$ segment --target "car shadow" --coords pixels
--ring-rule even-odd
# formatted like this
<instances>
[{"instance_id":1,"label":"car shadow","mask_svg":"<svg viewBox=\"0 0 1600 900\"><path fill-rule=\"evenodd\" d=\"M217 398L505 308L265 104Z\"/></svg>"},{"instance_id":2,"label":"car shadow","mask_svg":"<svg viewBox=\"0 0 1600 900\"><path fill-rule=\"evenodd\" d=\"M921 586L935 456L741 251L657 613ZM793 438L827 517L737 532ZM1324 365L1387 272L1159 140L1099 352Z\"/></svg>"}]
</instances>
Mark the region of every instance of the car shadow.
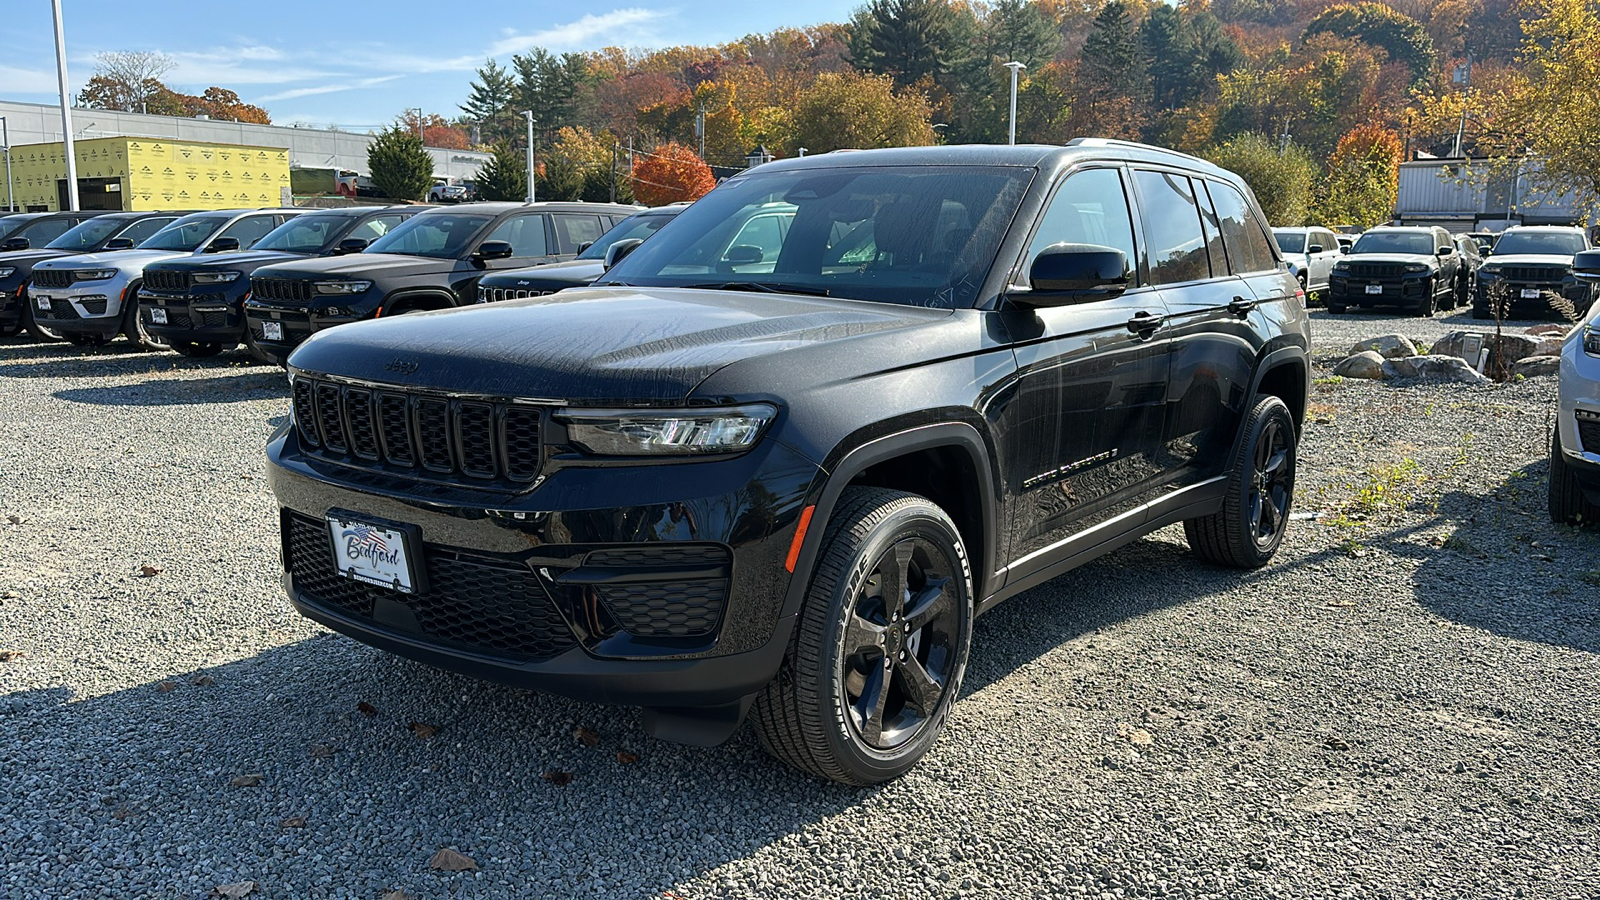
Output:
<instances>
[{"instance_id":1,"label":"car shadow","mask_svg":"<svg viewBox=\"0 0 1600 900\"><path fill-rule=\"evenodd\" d=\"M284 399L288 398L288 388L281 371L251 369L236 374L204 378L154 379L132 384L119 384L112 386L63 389L54 393L54 397L71 402L105 406L148 406L212 404Z\"/></svg>"},{"instance_id":2,"label":"car shadow","mask_svg":"<svg viewBox=\"0 0 1600 900\"><path fill-rule=\"evenodd\" d=\"M170 352L144 350L125 340L118 340L100 348L85 348L62 343L39 343L27 338L0 339L0 377L23 378L72 377L109 377L178 371L234 369L281 373L281 369L259 363L243 347L208 358L189 358Z\"/></svg>"}]
</instances>

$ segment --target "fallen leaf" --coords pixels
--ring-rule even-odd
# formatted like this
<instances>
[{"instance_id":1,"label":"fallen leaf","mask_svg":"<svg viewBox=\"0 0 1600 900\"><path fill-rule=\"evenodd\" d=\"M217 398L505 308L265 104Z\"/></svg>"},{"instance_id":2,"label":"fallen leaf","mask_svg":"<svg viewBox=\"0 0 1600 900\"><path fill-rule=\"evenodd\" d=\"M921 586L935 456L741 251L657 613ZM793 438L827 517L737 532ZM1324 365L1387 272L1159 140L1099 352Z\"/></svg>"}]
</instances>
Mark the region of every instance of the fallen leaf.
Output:
<instances>
[{"instance_id":1,"label":"fallen leaf","mask_svg":"<svg viewBox=\"0 0 1600 900\"><path fill-rule=\"evenodd\" d=\"M179 685L177 681L173 680L163 680L156 685L157 690L164 693L170 692L176 689Z\"/></svg>"},{"instance_id":2,"label":"fallen leaf","mask_svg":"<svg viewBox=\"0 0 1600 900\"><path fill-rule=\"evenodd\" d=\"M259 885L253 881L244 881L236 883L220 885L213 888L211 896L223 898L244 898L253 892Z\"/></svg>"},{"instance_id":3,"label":"fallen leaf","mask_svg":"<svg viewBox=\"0 0 1600 900\"><path fill-rule=\"evenodd\" d=\"M322 744L314 744L310 749L310 757L317 759L322 759L332 757L336 751L336 747Z\"/></svg>"},{"instance_id":4,"label":"fallen leaf","mask_svg":"<svg viewBox=\"0 0 1600 900\"><path fill-rule=\"evenodd\" d=\"M1140 746L1150 746L1153 742L1153 736L1149 731L1126 724L1118 725L1118 734L1128 739L1130 743Z\"/></svg>"},{"instance_id":5,"label":"fallen leaf","mask_svg":"<svg viewBox=\"0 0 1600 900\"><path fill-rule=\"evenodd\" d=\"M438 730L436 726L421 722L413 721L408 726L418 738L426 739L434 736Z\"/></svg>"},{"instance_id":6,"label":"fallen leaf","mask_svg":"<svg viewBox=\"0 0 1600 900\"><path fill-rule=\"evenodd\" d=\"M119 821L125 821L132 817L135 814L127 807L122 805L112 816Z\"/></svg>"},{"instance_id":7,"label":"fallen leaf","mask_svg":"<svg viewBox=\"0 0 1600 900\"><path fill-rule=\"evenodd\" d=\"M383 894L381 900L414 900L414 898L403 889L397 889Z\"/></svg>"},{"instance_id":8,"label":"fallen leaf","mask_svg":"<svg viewBox=\"0 0 1600 900\"><path fill-rule=\"evenodd\" d=\"M441 848L429 861L430 868L451 872L478 870L478 866L473 859L451 848Z\"/></svg>"},{"instance_id":9,"label":"fallen leaf","mask_svg":"<svg viewBox=\"0 0 1600 900\"><path fill-rule=\"evenodd\" d=\"M15 515L9 515L7 518L8 523L14 525L21 524L22 521L20 517Z\"/></svg>"},{"instance_id":10,"label":"fallen leaf","mask_svg":"<svg viewBox=\"0 0 1600 900\"><path fill-rule=\"evenodd\" d=\"M363 714L369 716L373 716L377 715L378 711L373 705L365 701L360 701L357 706L358 711Z\"/></svg>"},{"instance_id":11,"label":"fallen leaf","mask_svg":"<svg viewBox=\"0 0 1600 900\"><path fill-rule=\"evenodd\" d=\"M590 747L594 747L598 745L600 741L600 736L593 730L583 726L579 726L573 733L574 737L586 746Z\"/></svg>"},{"instance_id":12,"label":"fallen leaf","mask_svg":"<svg viewBox=\"0 0 1600 900\"><path fill-rule=\"evenodd\" d=\"M260 773L251 773L235 776L230 781L231 785L237 787L248 787L259 786L264 781L264 775Z\"/></svg>"},{"instance_id":13,"label":"fallen leaf","mask_svg":"<svg viewBox=\"0 0 1600 900\"><path fill-rule=\"evenodd\" d=\"M24 656L23 651L9 650L0 650L0 662L9 662L20 658Z\"/></svg>"},{"instance_id":14,"label":"fallen leaf","mask_svg":"<svg viewBox=\"0 0 1600 900\"><path fill-rule=\"evenodd\" d=\"M201 675L192 679L190 683L196 686L211 686L215 684L215 680L213 676L207 675Z\"/></svg>"},{"instance_id":15,"label":"fallen leaf","mask_svg":"<svg viewBox=\"0 0 1600 900\"><path fill-rule=\"evenodd\" d=\"M280 825L285 828L301 828L305 827L307 821L305 816L291 816L281 820Z\"/></svg>"},{"instance_id":16,"label":"fallen leaf","mask_svg":"<svg viewBox=\"0 0 1600 900\"><path fill-rule=\"evenodd\" d=\"M153 577L161 573L162 569L153 565L145 564L140 567L140 577Z\"/></svg>"},{"instance_id":17,"label":"fallen leaf","mask_svg":"<svg viewBox=\"0 0 1600 900\"><path fill-rule=\"evenodd\" d=\"M556 785L566 785L572 783L575 777L573 773L557 771L546 771L540 776L544 781Z\"/></svg>"},{"instance_id":18,"label":"fallen leaf","mask_svg":"<svg viewBox=\"0 0 1600 900\"><path fill-rule=\"evenodd\" d=\"M639 759L638 754L624 750L616 752L616 758L619 763L624 764L631 764L636 763Z\"/></svg>"}]
</instances>

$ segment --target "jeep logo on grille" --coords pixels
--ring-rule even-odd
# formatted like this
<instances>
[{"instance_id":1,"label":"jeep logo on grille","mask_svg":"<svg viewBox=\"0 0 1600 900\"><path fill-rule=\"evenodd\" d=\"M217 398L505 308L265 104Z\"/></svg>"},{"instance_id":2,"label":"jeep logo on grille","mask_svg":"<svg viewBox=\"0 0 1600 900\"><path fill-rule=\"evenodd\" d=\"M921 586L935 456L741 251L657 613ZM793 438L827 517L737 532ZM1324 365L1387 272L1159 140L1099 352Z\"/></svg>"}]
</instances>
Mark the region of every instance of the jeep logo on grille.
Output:
<instances>
[{"instance_id":1,"label":"jeep logo on grille","mask_svg":"<svg viewBox=\"0 0 1600 900\"><path fill-rule=\"evenodd\" d=\"M388 363L384 368L388 371L395 372L408 375L416 372L419 368L419 364L413 361L397 358Z\"/></svg>"}]
</instances>

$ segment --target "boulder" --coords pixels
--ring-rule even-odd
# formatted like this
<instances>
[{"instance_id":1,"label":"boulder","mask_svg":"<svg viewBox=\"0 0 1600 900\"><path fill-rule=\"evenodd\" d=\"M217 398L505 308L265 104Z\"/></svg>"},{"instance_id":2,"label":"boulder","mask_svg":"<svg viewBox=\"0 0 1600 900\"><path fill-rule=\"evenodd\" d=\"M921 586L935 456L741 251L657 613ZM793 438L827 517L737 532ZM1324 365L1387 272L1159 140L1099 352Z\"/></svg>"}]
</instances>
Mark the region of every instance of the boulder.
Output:
<instances>
[{"instance_id":1,"label":"boulder","mask_svg":"<svg viewBox=\"0 0 1600 900\"><path fill-rule=\"evenodd\" d=\"M1432 381L1468 384L1486 384L1491 380L1469 366L1465 360L1459 357L1427 355L1410 357L1386 361L1383 365L1384 374L1389 378L1409 379L1414 378Z\"/></svg>"},{"instance_id":2,"label":"boulder","mask_svg":"<svg viewBox=\"0 0 1600 900\"><path fill-rule=\"evenodd\" d=\"M1564 332L1562 334L1552 337L1543 337L1539 339L1532 357L1549 356L1560 356Z\"/></svg>"},{"instance_id":3,"label":"boulder","mask_svg":"<svg viewBox=\"0 0 1600 900\"><path fill-rule=\"evenodd\" d=\"M1540 337L1559 337L1565 334L1568 330L1568 326L1554 323L1535 325L1527 329L1525 333L1531 336Z\"/></svg>"},{"instance_id":4,"label":"boulder","mask_svg":"<svg viewBox=\"0 0 1600 900\"><path fill-rule=\"evenodd\" d=\"M1368 350L1378 352L1383 358L1390 359L1417 355L1416 345L1408 338L1399 334L1388 334L1361 341L1350 348L1349 354L1358 354Z\"/></svg>"},{"instance_id":5,"label":"boulder","mask_svg":"<svg viewBox=\"0 0 1600 900\"><path fill-rule=\"evenodd\" d=\"M1376 351L1368 350L1351 355L1337 364L1333 371L1336 376L1369 379L1384 379L1384 358Z\"/></svg>"},{"instance_id":6,"label":"boulder","mask_svg":"<svg viewBox=\"0 0 1600 900\"><path fill-rule=\"evenodd\" d=\"M1518 361L1512 368L1513 376L1533 377L1558 374L1561 361L1559 356L1549 355L1527 357Z\"/></svg>"},{"instance_id":7,"label":"boulder","mask_svg":"<svg viewBox=\"0 0 1600 900\"><path fill-rule=\"evenodd\" d=\"M1525 357L1536 355L1539 345L1538 338L1517 334L1505 334L1497 337L1491 333L1481 332L1455 331L1448 334L1436 342L1429 351L1429 355L1434 355L1463 358L1467 356L1465 345L1471 337L1481 336L1484 347L1494 347L1497 343L1501 350L1501 357L1508 366Z\"/></svg>"}]
</instances>

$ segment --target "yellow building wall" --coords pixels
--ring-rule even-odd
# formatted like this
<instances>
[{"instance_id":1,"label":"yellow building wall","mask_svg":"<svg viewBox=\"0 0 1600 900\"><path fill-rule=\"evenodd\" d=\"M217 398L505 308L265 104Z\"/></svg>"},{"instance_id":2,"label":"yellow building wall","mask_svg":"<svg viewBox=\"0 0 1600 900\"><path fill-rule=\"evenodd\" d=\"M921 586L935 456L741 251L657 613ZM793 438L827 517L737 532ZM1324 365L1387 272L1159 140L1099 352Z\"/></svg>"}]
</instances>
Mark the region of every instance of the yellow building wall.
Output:
<instances>
[{"instance_id":1,"label":"yellow building wall","mask_svg":"<svg viewBox=\"0 0 1600 900\"><path fill-rule=\"evenodd\" d=\"M115 193L121 193L121 208L128 210L249 208L280 206L282 189L290 186L288 149L141 138L114 137L75 141L78 179L117 178ZM40 206L52 211L59 209L57 183L67 175L62 143L14 146L11 159L18 209ZM0 198L7 193L0 184Z\"/></svg>"}]
</instances>

